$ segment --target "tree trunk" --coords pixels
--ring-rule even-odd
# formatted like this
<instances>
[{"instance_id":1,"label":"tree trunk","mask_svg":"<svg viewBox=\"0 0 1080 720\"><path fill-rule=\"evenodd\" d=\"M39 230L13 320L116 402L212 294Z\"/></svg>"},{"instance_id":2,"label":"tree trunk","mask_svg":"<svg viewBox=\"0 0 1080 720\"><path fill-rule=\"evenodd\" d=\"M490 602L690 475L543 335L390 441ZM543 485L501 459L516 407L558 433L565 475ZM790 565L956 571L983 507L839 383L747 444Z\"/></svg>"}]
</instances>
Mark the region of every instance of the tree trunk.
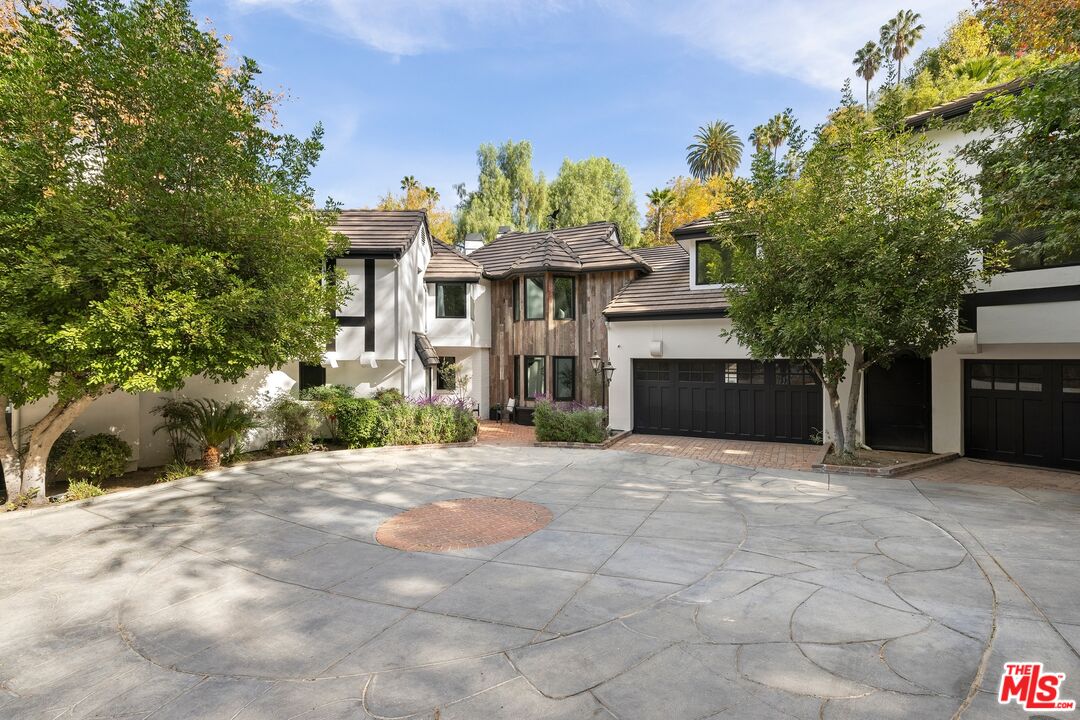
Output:
<instances>
[{"instance_id":1,"label":"tree trunk","mask_svg":"<svg viewBox=\"0 0 1080 720\"><path fill-rule=\"evenodd\" d=\"M219 468L221 463L221 452L219 448L210 446L204 450L202 461L205 470L214 470Z\"/></svg>"},{"instance_id":2,"label":"tree trunk","mask_svg":"<svg viewBox=\"0 0 1080 720\"><path fill-rule=\"evenodd\" d=\"M97 397L112 391L111 387L101 393L84 395L68 401L54 405L44 417L33 426L30 436L27 453L22 462L21 492L25 494L36 489L37 493L33 502L38 504L47 502L46 483L47 459L55 441L71 424Z\"/></svg>"},{"instance_id":3,"label":"tree trunk","mask_svg":"<svg viewBox=\"0 0 1080 720\"><path fill-rule=\"evenodd\" d=\"M869 88L870 80L868 77L865 82L865 106L868 113L869 111Z\"/></svg>"},{"instance_id":4,"label":"tree trunk","mask_svg":"<svg viewBox=\"0 0 1080 720\"><path fill-rule=\"evenodd\" d=\"M866 366L863 347L854 345L854 358L851 368L851 388L849 394L845 419L846 427L846 443L844 449L845 454L854 453L856 448L856 422L858 406L862 387L863 374Z\"/></svg>"},{"instance_id":5,"label":"tree trunk","mask_svg":"<svg viewBox=\"0 0 1080 720\"><path fill-rule=\"evenodd\" d=\"M837 383L826 382L825 387L830 403L830 417L832 426L834 450L836 452L843 452L846 447L845 436L845 428L842 416L840 400Z\"/></svg>"},{"instance_id":6,"label":"tree trunk","mask_svg":"<svg viewBox=\"0 0 1080 720\"><path fill-rule=\"evenodd\" d=\"M0 465L3 471L7 498L10 503L21 491L21 483L22 471L15 441L5 419L0 425ZM6 412L8 401L6 397L0 396L0 412Z\"/></svg>"}]
</instances>

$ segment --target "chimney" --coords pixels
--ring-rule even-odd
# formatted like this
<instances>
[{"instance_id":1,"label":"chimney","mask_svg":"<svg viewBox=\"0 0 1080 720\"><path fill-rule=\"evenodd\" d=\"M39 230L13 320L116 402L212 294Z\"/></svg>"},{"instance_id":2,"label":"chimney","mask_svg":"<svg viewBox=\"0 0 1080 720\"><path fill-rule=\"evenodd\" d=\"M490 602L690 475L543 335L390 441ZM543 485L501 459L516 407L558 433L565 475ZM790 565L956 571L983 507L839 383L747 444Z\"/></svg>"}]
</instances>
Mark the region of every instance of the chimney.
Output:
<instances>
[{"instance_id":1,"label":"chimney","mask_svg":"<svg viewBox=\"0 0 1080 720\"><path fill-rule=\"evenodd\" d=\"M484 246L485 245L482 233L468 233L460 245L460 248L466 255Z\"/></svg>"},{"instance_id":2,"label":"chimney","mask_svg":"<svg viewBox=\"0 0 1080 720\"><path fill-rule=\"evenodd\" d=\"M496 233L496 240L503 235L507 234L513 231L513 227L508 225L504 225L499 227Z\"/></svg>"}]
</instances>

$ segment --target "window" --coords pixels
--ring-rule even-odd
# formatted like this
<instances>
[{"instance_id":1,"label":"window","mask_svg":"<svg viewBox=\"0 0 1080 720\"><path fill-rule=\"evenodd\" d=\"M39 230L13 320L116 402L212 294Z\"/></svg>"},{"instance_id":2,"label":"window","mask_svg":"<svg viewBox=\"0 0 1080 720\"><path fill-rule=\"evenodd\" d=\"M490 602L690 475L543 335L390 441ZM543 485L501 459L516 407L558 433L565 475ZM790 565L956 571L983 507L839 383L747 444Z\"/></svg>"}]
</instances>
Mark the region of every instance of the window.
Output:
<instances>
[{"instance_id":1,"label":"window","mask_svg":"<svg viewBox=\"0 0 1080 720\"><path fill-rule=\"evenodd\" d=\"M553 362L553 369L554 399L561 401L574 400L576 395L575 362L575 357L554 357Z\"/></svg>"},{"instance_id":2,"label":"window","mask_svg":"<svg viewBox=\"0 0 1080 720\"><path fill-rule=\"evenodd\" d=\"M716 382L716 376L713 364L704 362L692 362L686 361L679 364L679 382Z\"/></svg>"},{"instance_id":3,"label":"window","mask_svg":"<svg viewBox=\"0 0 1080 720\"><path fill-rule=\"evenodd\" d=\"M544 319L546 302L545 293L545 285L543 276L534 276L525 278L525 316L526 320Z\"/></svg>"},{"instance_id":4,"label":"window","mask_svg":"<svg viewBox=\"0 0 1080 720\"><path fill-rule=\"evenodd\" d=\"M436 374L436 389L439 390L451 391L456 390L456 358L451 356L440 356Z\"/></svg>"},{"instance_id":5,"label":"window","mask_svg":"<svg viewBox=\"0 0 1080 720\"><path fill-rule=\"evenodd\" d=\"M573 319L575 316L575 279L572 277L555 277L553 281L553 313L555 319Z\"/></svg>"},{"instance_id":6,"label":"window","mask_svg":"<svg viewBox=\"0 0 1080 720\"><path fill-rule=\"evenodd\" d=\"M818 384L817 378L812 369L807 363L799 361L781 361L776 364L776 377L775 382L779 385L797 385L810 386Z\"/></svg>"},{"instance_id":7,"label":"window","mask_svg":"<svg viewBox=\"0 0 1080 720\"><path fill-rule=\"evenodd\" d=\"M713 285L733 282L733 260L735 251L731 244L717 240L701 240L695 244L695 264L696 268L695 283L699 285ZM752 249L751 241L738 241L738 246L746 250Z\"/></svg>"},{"instance_id":8,"label":"window","mask_svg":"<svg viewBox=\"0 0 1080 720\"><path fill-rule=\"evenodd\" d=\"M522 357L516 354L513 358L514 365L513 372L513 386L511 396L516 399L520 399L521 387L521 369Z\"/></svg>"},{"instance_id":9,"label":"window","mask_svg":"<svg viewBox=\"0 0 1080 720\"><path fill-rule=\"evenodd\" d=\"M1080 364L1074 365L1062 365L1062 392L1070 394L1080 394Z\"/></svg>"},{"instance_id":10,"label":"window","mask_svg":"<svg viewBox=\"0 0 1080 720\"><path fill-rule=\"evenodd\" d=\"M764 363L757 361L738 361L725 363L724 374L724 382L731 384L764 384Z\"/></svg>"},{"instance_id":11,"label":"window","mask_svg":"<svg viewBox=\"0 0 1080 720\"><path fill-rule=\"evenodd\" d=\"M466 310L467 304L466 283L436 283L436 318L464 318L468 316Z\"/></svg>"},{"instance_id":12,"label":"window","mask_svg":"<svg viewBox=\"0 0 1080 720\"><path fill-rule=\"evenodd\" d=\"M993 366L986 363L978 363L973 365L972 369L970 385L971 389L984 390L992 389L993 385Z\"/></svg>"},{"instance_id":13,"label":"window","mask_svg":"<svg viewBox=\"0 0 1080 720\"><path fill-rule=\"evenodd\" d=\"M1006 231L998 233L995 239L1004 242L1010 252L1009 265L1009 271L1018 271L1080 264L1080 249L1063 256L1051 258L1044 255L1043 244L1046 238L1046 232L1036 229L1024 229L1013 231Z\"/></svg>"},{"instance_id":14,"label":"window","mask_svg":"<svg viewBox=\"0 0 1080 720\"><path fill-rule=\"evenodd\" d=\"M643 362L635 362L635 376L637 380L650 381L670 382L671 378L670 365L669 361L645 361Z\"/></svg>"},{"instance_id":15,"label":"window","mask_svg":"<svg viewBox=\"0 0 1080 720\"><path fill-rule=\"evenodd\" d=\"M512 299L512 313L513 321L518 322L520 319L521 290L519 278L514 278L511 283Z\"/></svg>"},{"instance_id":16,"label":"window","mask_svg":"<svg viewBox=\"0 0 1080 720\"><path fill-rule=\"evenodd\" d=\"M532 400L546 392L546 365L544 356L525 356L525 395L527 400Z\"/></svg>"},{"instance_id":17,"label":"window","mask_svg":"<svg viewBox=\"0 0 1080 720\"><path fill-rule=\"evenodd\" d=\"M1043 386L1042 382L1043 370L1043 365L1035 365L1021 364L1019 370L1019 380L1018 387L1021 392L1042 392Z\"/></svg>"},{"instance_id":18,"label":"window","mask_svg":"<svg viewBox=\"0 0 1080 720\"><path fill-rule=\"evenodd\" d=\"M326 368L321 365L313 365L305 363L299 363L299 390L302 391L308 388L322 386L326 384Z\"/></svg>"}]
</instances>

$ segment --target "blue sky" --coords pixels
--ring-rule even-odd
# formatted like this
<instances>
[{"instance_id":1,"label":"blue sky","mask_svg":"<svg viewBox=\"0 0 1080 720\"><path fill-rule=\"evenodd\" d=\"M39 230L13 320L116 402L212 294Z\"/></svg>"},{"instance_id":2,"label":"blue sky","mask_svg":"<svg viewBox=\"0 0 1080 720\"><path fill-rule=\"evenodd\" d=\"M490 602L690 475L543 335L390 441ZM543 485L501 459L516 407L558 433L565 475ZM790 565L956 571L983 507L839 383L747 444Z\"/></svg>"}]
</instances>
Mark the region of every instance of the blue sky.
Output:
<instances>
[{"instance_id":1,"label":"blue sky","mask_svg":"<svg viewBox=\"0 0 1080 720\"><path fill-rule=\"evenodd\" d=\"M481 142L529 139L534 148L534 168L553 178L563 159L603 155L627 167L643 212L645 192L685 172L685 148L700 125L718 118L733 123L744 140L754 126L789 105L807 129L818 123L836 102L856 48L877 36L880 25L903 6L921 13L928 30L914 54L935 40L970 0L911 0L903 5L875 0L779 0L753 2L685 0L679 2L539 0L193 0L193 12L232 38L233 52L254 57L263 68L263 86L288 92L279 116L286 131L304 135L319 120L326 128L326 149L312 181L320 197L332 196L347 207L369 206L407 174L438 188L448 209L455 201L454 183L476 184L475 150Z\"/></svg>"}]
</instances>

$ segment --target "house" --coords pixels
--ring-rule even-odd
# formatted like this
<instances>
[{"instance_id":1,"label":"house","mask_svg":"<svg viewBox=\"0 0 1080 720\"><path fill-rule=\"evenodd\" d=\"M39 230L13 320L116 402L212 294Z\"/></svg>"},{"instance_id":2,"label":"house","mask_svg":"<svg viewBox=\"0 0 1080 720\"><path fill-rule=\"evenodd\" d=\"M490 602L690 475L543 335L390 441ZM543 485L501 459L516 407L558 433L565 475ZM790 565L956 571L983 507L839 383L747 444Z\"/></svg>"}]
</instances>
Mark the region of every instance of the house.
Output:
<instances>
[{"instance_id":1,"label":"house","mask_svg":"<svg viewBox=\"0 0 1080 720\"><path fill-rule=\"evenodd\" d=\"M995 277L963 300L955 343L927 358L899 357L889 369L872 368L866 375L856 423L859 437L868 446L879 449L962 453L972 457L1080 470L1080 256L1059 264L1046 263L1035 253L1019 254L1010 271ZM761 362L750 359L745 348L722 334L729 327L725 299L731 260L711 238L708 228L723 217L697 220L674 231L677 245L639 251L654 272L631 283L603 310L609 324L610 361L616 368L611 387L611 426L650 433L806 443L827 434L824 418L826 399L812 371L788 361ZM909 127L927 132L943 153L951 153L971 139L955 123L991 92L1016 92L1023 84L1009 83L933 108L906 119ZM1038 239L1034 231L1015 239L1021 243ZM844 402L850 388L840 388Z\"/></svg>"},{"instance_id":2,"label":"house","mask_svg":"<svg viewBox=\"0 0 1080 720\"><path fill-rule=\"evenodd\" d=\"M529 407L541 395L561 401L576 401L599 404L602 393L590 364L591 356L607 357L608 347L607 329L601 310L631 281L652 271L642 256L622 246L614 223L596 222L584 226L532 232L505 232L487 245L472 252L468 257L483 266L483 276L490 282L492 343L490 349L488 394L495 403L515 398L521 406Z\"/></svg>"}]
</instances>

